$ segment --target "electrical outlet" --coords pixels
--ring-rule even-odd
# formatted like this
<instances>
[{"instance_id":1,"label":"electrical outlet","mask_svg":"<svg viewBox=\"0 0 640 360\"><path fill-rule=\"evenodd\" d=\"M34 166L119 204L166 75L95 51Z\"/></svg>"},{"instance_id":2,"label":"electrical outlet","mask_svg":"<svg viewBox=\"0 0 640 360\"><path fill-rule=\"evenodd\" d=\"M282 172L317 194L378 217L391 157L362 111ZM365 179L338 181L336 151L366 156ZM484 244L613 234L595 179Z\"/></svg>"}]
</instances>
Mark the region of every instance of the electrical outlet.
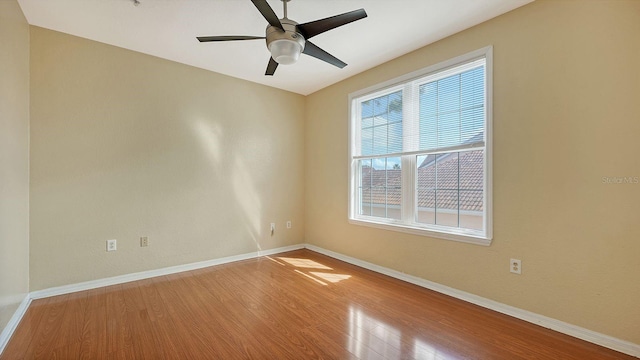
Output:
<instances>
[{"instance_id":1,"label":"electrical outlet","mask_svg":"<svg viewBox=\"0 0 640 360\"><path fill-rule=\"evenodd\" d=\"M144 236L146 237L140 237L140 247L146 247L150 244L149 243L148 237Z\"/></svg>"},{"instance_id":2,"label":"electrical outlet","mask_svg":"<svg viewBox=\"0 0 640 360\"><path fill-rule=\"evenodd\" d=\"M511 273L520 274L522 273L522 264L520 259L512 259L514 258L510 259L510 271Z\"/></svg>"},{"instance_id":3,"label":"electrical outlet","mask_svg":"<svg viewBox=\"0 0 640 360\"><path fill-rule=\"evenodd\" d=\"M275 231L276 225L275 223L271 223L270 226L270 231L272 236L273 236Z\"/></svg>"},{"instance_id":4,"label":"electrical outlet","mask_svg":"<svg viewBox=\"0 0 640 360\"><path fill-rule=\"evenodd\" d=\"M117 249L116 239L111 239L113 240L107 240L106 243L106 247L107 245L106 251L110 252L111 251L116 251Z\"/></svg>"},{"instance_id":5,"label":"electrical outlet","mask_svg":"<svg viewBox=\"0 0 640 360\"><path fill-rule=\"evenodd\" d=\"M286 223L286 227L287 229L291 229L292 227L292 223L291 221L287 221Z\"/></svg>"}]
</instances>

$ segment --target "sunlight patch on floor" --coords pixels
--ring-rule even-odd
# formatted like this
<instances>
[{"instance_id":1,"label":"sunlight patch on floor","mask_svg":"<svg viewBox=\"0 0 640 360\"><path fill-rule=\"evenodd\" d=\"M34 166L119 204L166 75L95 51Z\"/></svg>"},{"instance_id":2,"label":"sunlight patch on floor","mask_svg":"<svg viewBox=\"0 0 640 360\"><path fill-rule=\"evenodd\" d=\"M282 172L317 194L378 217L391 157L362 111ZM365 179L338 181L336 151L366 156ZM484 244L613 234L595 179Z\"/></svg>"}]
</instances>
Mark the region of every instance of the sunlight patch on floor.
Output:
<instances>
[{"instance_id":1,"label":"sunlight patch on floor","mask_svg":"<svg viewBox=\"0 0 640 360\"><path fill-rule=\"evenodd\" d=\"M281 257L277 258L288 263L296 267L306 268L310 268L328 270L333 270L332 268L328 267L317 262L309 259L299 258L294 258Z\"/></svg>"},{"instance_id":2,"label":"sunlight patch on floor","mask_svg":"<svg viewBox=\"0 0 640 360\"><path fill-rule=\"evenodd\" d=\"M310 274L332 283L337 283L343 280L345 280L351 278L351 275L341 274L328 273L314 272L310 272Z\"/></svg>"},{"instance_id":3,"label":"sunlight patch on floor","mask_svg":"<svg viewBox=\"0 0 640 360\"><path fill-rule=\"evenodd\" d=\"M269 256L265 256L266 259L267 257L267 259L272 261L282 266L286 266L287 265Z\"/></svg>"},{"instance_id":4,"label":"sunlight patch on floor","mask_svg":"<svg viewBox=\"0 0 640 360\"><path fill-rule=\"evenodd\" d=\"M296 269L295 272L300 274L322 285L327 286L328 284L309 275L304 273L305 272L300 271Z\"/></svg>"}]
</instances>

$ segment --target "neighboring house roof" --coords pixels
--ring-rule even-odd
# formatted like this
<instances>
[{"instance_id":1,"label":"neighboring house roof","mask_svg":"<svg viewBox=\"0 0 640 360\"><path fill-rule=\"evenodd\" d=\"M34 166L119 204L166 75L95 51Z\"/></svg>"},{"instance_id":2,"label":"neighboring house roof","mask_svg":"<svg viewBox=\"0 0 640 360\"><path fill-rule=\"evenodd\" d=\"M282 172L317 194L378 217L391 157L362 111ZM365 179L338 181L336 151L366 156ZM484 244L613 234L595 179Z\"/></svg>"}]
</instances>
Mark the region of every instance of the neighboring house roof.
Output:
<instances>
[{"instance_id":1,"label":"neighboring house roof","mask_svg":"<svg viewBox=\"0 0 640 360\"><path fill-rule=\"evenodd\" d=\"M375 204L400 205L401 201L401 170L397 169L386 170L377 170L371 167L363 167L362 169L363 189L362 190L363 202L368 203L368 199L372 196L371 203Z\"/></svg>"},{"instance_id":2,"label":"neighboring house roof","mask_svg":"<svg viewBox=\"0 0 640 360\"><path fill-rule=\"evenodd\" d=\"M483 211L483 151L468 151L459 153L451 153L440 156L436 164L435 155L430 155L422 163L418 169L418 206L422 208L432 208L437 207L443 209L458 209L458 200L460 204L460 210L473 211ZM400 205L401 193L401 170L378 170L371 167L363 167L362 171L363 187L363 202L367 203L370 196L373 204ZM433 160L427 161L431 156Z\"/></svg>"},{"instance_id":3,"label":"neighboring house roof","mask_svg":"<svg viewBox=\"0 0 640 360\"><path fill-rule=\"evenodd\" d=\"M465 141L461 144L470 145L480 143L484 141L484 131L481 131L469 138ZM430 165L432 165L433 161L435 161L436 157L435 155L428 155L423 161L419 167L424 167ZM448 154L441 154L440 158L440 162L441 161L445 160L441 157L452 154L454 153L450 153Z\"/></svg>"}]
</instances>

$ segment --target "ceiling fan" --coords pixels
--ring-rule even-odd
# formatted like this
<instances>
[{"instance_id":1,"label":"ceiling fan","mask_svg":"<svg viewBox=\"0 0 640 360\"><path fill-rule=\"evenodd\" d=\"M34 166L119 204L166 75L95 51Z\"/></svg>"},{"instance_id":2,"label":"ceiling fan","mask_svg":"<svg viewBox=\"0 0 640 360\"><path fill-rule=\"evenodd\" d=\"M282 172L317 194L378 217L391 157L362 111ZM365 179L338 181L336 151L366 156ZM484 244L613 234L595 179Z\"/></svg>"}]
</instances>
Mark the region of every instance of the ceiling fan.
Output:
<instances>
[{"instance_id":1,"label":"ceiling fan","mask_svg":"<svg viewBox=\"0 0 640 360\"><path fill-rule=\"evenodd\" d=\"M309 41L312 37L327 31L363 18L367 17L365 10L361 9L310 22L299 24L287 17L287 3L291 0L282 0L284 9L284 17L279 19L266 0L251 0L269 24L266 29L265 37L255 36L210 36L196 37L201 42L211 42L265 39L271 55L265 74L270 76L274 74L279 64L286 65L296 63L301 53L314 57L340 68L344 68L347 64L328 53Z\"/></svg>"}]
</instances>

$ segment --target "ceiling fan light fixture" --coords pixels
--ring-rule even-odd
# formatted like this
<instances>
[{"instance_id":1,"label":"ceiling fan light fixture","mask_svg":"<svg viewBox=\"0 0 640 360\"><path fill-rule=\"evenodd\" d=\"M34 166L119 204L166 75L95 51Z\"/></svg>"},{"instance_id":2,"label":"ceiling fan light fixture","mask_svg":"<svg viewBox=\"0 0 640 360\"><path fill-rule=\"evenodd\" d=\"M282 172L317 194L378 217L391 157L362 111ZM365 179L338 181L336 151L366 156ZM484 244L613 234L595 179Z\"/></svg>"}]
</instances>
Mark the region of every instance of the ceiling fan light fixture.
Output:
<instances>
[{"instance_id":1,"label":"ceiling fan light fixture","mask_svg":"<svg viewBox=\"0 0 640 360\"><path fill-rule=\"evenodd\" d=\"M343 68L348 65L307 40L312 37L330 30L367 17L366 11L361 9L301 24L287 18L287 3L291 0L283 0L284 16L280 20L266 0L250 0L255 6L268 23L265 33L265 37L253 36L206 36L196 37L199 42L207 42L245 40L266 39L266 44L271 55L265 72L265 76L273 76L279 64L287 65L297 63L301 53L314 57L339 68Z\"/></svg>"},{"instance_id":2,"label":"ceiling fan light fixture","mask_svg":"<svg viewBox=\"0 0 640 360\"><path fill-rule=\"evenodd\" d=\"M278 63L284 65L294 64L298 59L303 50L303 47L301 43L297 41L288 39L279 39L273 41L269 43L269 49L271 53L272 58Z\"/></svg>"}]
</instances>

